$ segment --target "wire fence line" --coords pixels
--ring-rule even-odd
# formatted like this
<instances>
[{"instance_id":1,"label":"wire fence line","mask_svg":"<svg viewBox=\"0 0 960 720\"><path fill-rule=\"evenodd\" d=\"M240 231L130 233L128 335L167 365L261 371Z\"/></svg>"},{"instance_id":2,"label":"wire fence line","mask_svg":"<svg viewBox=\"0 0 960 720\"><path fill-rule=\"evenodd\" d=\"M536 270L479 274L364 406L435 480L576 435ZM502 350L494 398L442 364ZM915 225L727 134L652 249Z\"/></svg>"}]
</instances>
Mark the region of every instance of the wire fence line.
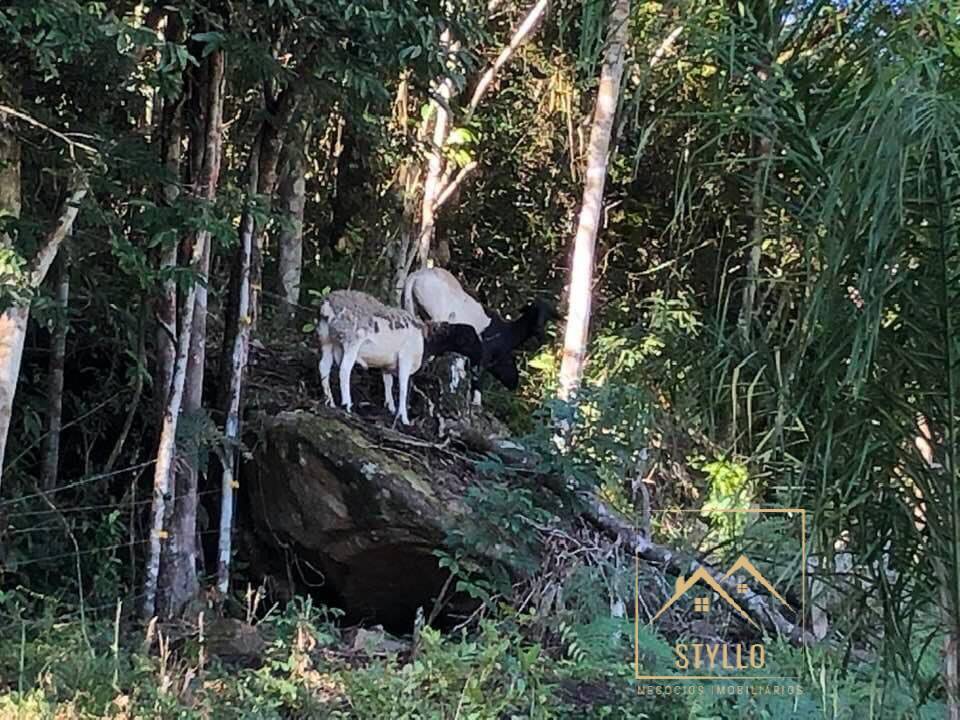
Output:
<instances>
[{"instance_id":1,"label":"wire fence line","mask_svg":"<svg viewBox=\"0 0 960 720\"><path fill-rule=\"evenodd\" d=\"M10 629L19 632L21 627L31 628L41 626L53 627L88 617L107 610L115 612L120 601L127 611L134 610L148 594L144 593L131 594L133 589L131 586L131 593L117 596L116 600L101 605L91 606L84 603L81 607L53 616L48 615L27 620L21 616L8 613L0 614L0 637L5 629ZM15 571L24 566L34 565L49 561L73 559L79 556L125 548L137 547L147 543L146 539L137 541L112 544L77 551L58 553L38 558L32 558L16 563ZM17 589L25 591L41 599L63 602L61 598L39 596L26 587L18 586ZM213 581L217 578L215 573L197 577L202 584ZM217 527L196 533L203 537L219 534ZM0 571L4 570L0 564Z\"/></svg>"},{"instance_id":2,"label":"wire fence line","mask_svg":"<svg viewBox=\"0 0 960 720\"><path fill-rule=\"evenodd\" d=\"M18 570L22 567L36 565L41 563L73 558L79 555L86 555L139 546L147 542L148 538L135 540L131 537L126 541L94 546L83 543L80 551L59 552L41 556L32 555L22 561L16 561L11 568L10 563L0 562L0 572ZM75 507L62 510L41 510L7 514L8 519L59 516L95 509L113 509L127 511L134 507L146 506L152 503L152 497L132 502L110 503ZM50 535L62 526L61 522L48 522L32 526L8 530L5 535L9 537L36 534ZM197 493L198 498L221 494L220 488ZM218 533L218 529L214 529L198 532L200 536Z\"/></svg>"},{"instance_id":3,"label":"wire fence line","mask_svg":"<svg viewBox=\"0 0 960 720\"><path fill-rule=\"evenodd\" d=\"M86 547L79 550L60 552L38 557L32 556L21 561L14 561L12 567L7 567L0 561L0 571L13 572L23 567L36 565L41 563L74 558L80 555L87 555L120 549L136 547L149 542L149 537L137 540L130 540L91 547ZM204 537L220 533L218 528L211 528L197 533L198 536ZM219 489L203 492L202 495L207 495L219 493ZM42 531L48 531L52 528L46 527Z\"/></svg>"},{"instance_id":4,"label":"wire fence line","mask_svg":"<svg viewBox=\"0 0 960 720\"><path fill-rule=\"evenodd\" d=\"M152 497L139 500L119 500L115 502L66 507L59 510L48 509L44 510L32 510L5 514L7 518L12 519L31 517L44 517L52 515L66 515L91 511L112 509L123 510L128 510L132 507L147 505L153 502ZM222 492L220 488L196 493L198 498L212 495L218 495Z\"/></svg>"},{"instance_id":5,"label":"wire fence line","mask_svg":"<svg viewBox=\"0 0 960 720\"><path fill-rule=\"evenodd\" d=\"M65 423L61 426L60 431L61 432L80 423L95 414L118 398L127 392L127 388L123 388L97 404L87 411ZM4 469L4 474L8 473L12 470L26 457L33 451L37 449L41 444L52 432L47 430L38 437L7 464Z\"/></svg>"},{"instance_id":6,"label":"wire fence line","mask_svg":"<svg viewBox=\"0 0 960 720\"><path fill-rule=\"evenodd\" d=\"M79 555L86 555L124 548L128 548L140 545L146 543L147 539L129 541L79 550L54 554L40 557L34 557L28 558L22 561L16 561L15 568L18 570L23 567L56 560L76 558Z\"/></svg>"},{"instance_id":7,"label":"wire fence line","mask_svg":"<svg viewBox=\"0 0 960 720\"><path fill-rule=\"evenodd\" d=\"M108 478L148 467L156 463L156 458L133 465L104 473L97 474L82 478L47 490L41 491L2 501L0 501L0 508L11 506L31 499L40 498L61 492L70 489L90 484Z\"/></svg>"},{"instance_id":8,"label":"wire fence line","mask_svg":"<svg viewBox=\"0 0 960 720\"><path fill-rule=\"evenodd\" d=\"M12 615L8 613L3 617L4 621L0 623L0 636L6 629L20 634L22 628L48 627L53 628L91 616L107 611L116 612L118 602L122 603L122 607L128 611L135 609L139 603L146 595L145 593L118 595L116 600L96 606L85 606L82 610L78 608L53 616L49 615L42 617L27 619L18 615Z\"/></svg>"}]
</instances>

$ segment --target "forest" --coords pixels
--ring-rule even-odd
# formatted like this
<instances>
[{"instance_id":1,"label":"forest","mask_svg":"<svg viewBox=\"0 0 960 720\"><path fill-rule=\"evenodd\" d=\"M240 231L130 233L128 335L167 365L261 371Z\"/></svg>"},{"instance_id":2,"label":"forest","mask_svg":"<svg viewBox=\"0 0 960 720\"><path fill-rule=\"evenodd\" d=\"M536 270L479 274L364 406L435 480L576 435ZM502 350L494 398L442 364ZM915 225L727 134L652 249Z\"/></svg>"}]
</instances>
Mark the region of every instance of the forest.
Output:
<instances>
[{"instance_id":1,"label":"forest","mask_svg":"<svg viewBox=\"0 0 960 720\"><path fill-rule=\"evenodd\" d=\"M960 718L960 5L953 0L250 0L8 0L0 4L0 720L107 718L575 719Z\"/></svg>"}]
</instances>

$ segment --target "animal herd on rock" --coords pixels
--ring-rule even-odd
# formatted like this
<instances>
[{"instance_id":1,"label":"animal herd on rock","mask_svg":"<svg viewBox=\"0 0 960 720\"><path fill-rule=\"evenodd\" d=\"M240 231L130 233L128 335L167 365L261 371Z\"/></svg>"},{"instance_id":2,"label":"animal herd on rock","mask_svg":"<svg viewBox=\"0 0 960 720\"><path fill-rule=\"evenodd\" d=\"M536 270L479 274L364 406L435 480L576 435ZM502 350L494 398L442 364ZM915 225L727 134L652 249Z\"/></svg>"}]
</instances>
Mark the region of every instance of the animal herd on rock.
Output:
<instances>
[{"instance_id":1,"label":"animal herd on rock","mask_svg":"<svg viewBox=\"0 0 960 720\"><path fill-rule=\"evenodd\" d=\"M405 424L410 424L407 409L409 381L427 359L449 352L465 356L472 365L471 386L474 403L480 403L479 384L481 375L485 370L510 390L516 389L520 381L514 353L531 338L536 339L538 347L544 343L546 322L558 318L555 309L539 299L529 303L510 321L485 308L467 293L452 274L440 267L422 269L408 276L403 295L404 308L389 307L366 293L350 290L337 290L328 294L321 305L316 332L321 346L320 373L326 405L334 407L329 375L334 364L338 366L342 406L349 412L352 406L350 378L354 366L377 369L382 372L386 408ZM393 388L395 376L399 382L399 404L394 403Z\"/></svg>"}]
</instances>

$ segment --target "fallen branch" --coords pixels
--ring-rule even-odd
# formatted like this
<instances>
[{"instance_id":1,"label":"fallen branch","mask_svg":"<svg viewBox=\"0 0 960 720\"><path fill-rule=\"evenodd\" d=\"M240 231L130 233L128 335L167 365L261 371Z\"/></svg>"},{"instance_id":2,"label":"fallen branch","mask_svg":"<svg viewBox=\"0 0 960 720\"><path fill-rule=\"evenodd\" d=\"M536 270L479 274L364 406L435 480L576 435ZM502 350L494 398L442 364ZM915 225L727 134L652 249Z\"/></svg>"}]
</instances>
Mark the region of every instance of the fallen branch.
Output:
<instances>
[{"instance_id":1,"label":"fallen branch","mask_svg":"<svg viewBox=\"0 0 960 720\"><path fill-rule=\"evenodd\" d=\"M692 574L697 568L702 567L709 571L721 586L740 597L754 618L766 629L796 645L813 645L816 641L815 637L801 626L789 620L764 596L752 592L745 596L738 593L738 581L733 577L725 578L713 567L697 558L655 543L641 533L628 521L596 497L590 497L586 519L599 530L633 548L637 556L648 562L660 565L666 570L678 574Z\"/></svg>"}]
</instances>

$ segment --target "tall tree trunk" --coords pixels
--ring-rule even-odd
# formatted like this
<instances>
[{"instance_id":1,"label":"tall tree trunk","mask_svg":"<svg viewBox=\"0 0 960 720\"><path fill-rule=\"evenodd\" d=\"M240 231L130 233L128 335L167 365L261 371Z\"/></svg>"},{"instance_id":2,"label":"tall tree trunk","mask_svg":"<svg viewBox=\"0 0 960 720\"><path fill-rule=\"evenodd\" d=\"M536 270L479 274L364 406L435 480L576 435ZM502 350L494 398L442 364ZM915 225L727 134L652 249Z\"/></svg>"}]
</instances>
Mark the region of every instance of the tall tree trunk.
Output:
<instances>
[{"instance_id":1,"label":"tall tree trunk","mask_svg":"<svg viewBox=\"0 0 960 720\"><path fill-rule=\"evenodd\" d=\"M168 246L161 249L158 261L161 273L167 273L168 277L163 282L155 304L156 324L156 369L155 398L157 417L161 419L172 382L176 353L177 286L172 274L178 259L178 243L170 242ZM171 207L179 197L181 176L183 131L183 110L184 96L168 99L164 102L161 125L161 151L167 179L161 190L162 202Z\"/></svg>"},{"instance_id":2,"label":"tall tree trunk","mask_svg":"<svg viewBox=\"0 0 960 720\"><path fill-rule=\"evenodd\" d=\"M400 305L403 290L410 267L411 249L415 249L414 243L418 235L419 219L419 200L422 178L422 168L419 159L409 155L401 161L394 184L401 208L401 218L396 238L388 252L391 260L392 274L387 280L387 292L394 305ZM396 128L408 139L410 134L410 96L409 75L405 74L399 83L395 100L393 122ZM417 140L421 141L426 137L427 123L421 122L417 130Z\"/></svg>"},{"instance_id":3,"label":"tall tree trunk","mask_svg":"<svg viewBox=\"0 0 960 720\"><path fill-rule=\"evenodd\" d=\"M284 221L278 237L279 260L278 264L279 284L281 292L280 316L285 323L293 319L299 300L303 258L303 226L306 196L306 155L307 130L296 123L292 129L292 135L285 147L286 162L284 176L279 189L279 202Z\"/></svg>"},{"instance_id":4,"label":"tall tree trunk","mask_svg":"<svg viewBox=\"0 0 960 720\"><path fill-rule=\"evenodd\" d=\"M239 319L244 316L251 323L250 334L254 331L259 320L262 273L264 228L258 226L253 216L253 209L246 206L241 217L240 225L241 247L243 243L242 237L248 228L251 235L250 282L249 312L239 315L240 295L239 280L241 275L240 260L243 251L239 247L234 255L225 316L225 326L218 382L217 407L224 409L229 404L230 384L233 373L231 358L240 328ZM291 84L280 95L278 99L265 98L267 113L255 137L248 159L248 192L249 202L257 195L271 199L276 189L279 162L285 132L293 117L299 102L299 85Z\"/></svg>"},{"instance_id":5,"label":"tall tree trunk","mask_svg":"<svg viewBox=\"0 0 960 720\"><path fill-rule=\"evenodd\" d=\"M199 461L199 446L191 444L191 453L176 464L173 507L169 522L169 541L161 567L160 614L167 617L177 617L200 590L197 575L197 524ZM208 201L215 200L221 165L224 64L223 52L215 51L206 58L191 85L190 185L197 196ZM182 415L196 417L201 413L204 376L208 295L207 285L210 265L211 239L209 231L197 231L189 245L198 244L202 247L195 298L182 408Z\"/></svg>"},{"instance_id":6,"label":"tall tree trunk","mask_svg":"<svg viewBox=\"0 0 960 720\"><path fill-rule=\"evenodd\" d=\"M0 315L0 480L1 484L6 442L11 421L14 396L16 389L26 330L28 308L12 306ZM21 147L7 116L0 115L0 214L19 219L21 211ZM7 249L13 247L13 239L3 232L0 236L0 248ZM3 87L6 95L11 89Z\"/></svg>"},{"instance_id":7,"label":"tall tree trunk","mask_svg":"<svg viewBox=\"0 0 960 720\"><path fill-rule=\"evenodd\" d=\"M170 534L164 523L169 517L170 487L176 455L176 437L185 385L186 369L190 347L194 317L195 301L198 283L193 283L185 296L172 383L165 403L162 426L154 473L151 518L152 516L144 589L143 618L148 620L154 616L156 611L161 558L164 542ZM199 272L205 243L195 242L190 260L190 267L195 273Z\"/></svg>"},{"instance_id":8,"label":"tall tree trunk","mask_svg":"<svg viewBox=\"0 0 960 720\"><path fill-rule=\"evenodd\" d=\"M48 416L48 426L43 445L42 486L48 490L56 486L59 469L60 439L61 434L66 343L69 324L68 313L70 285L70 264L68 254L64 248L56 264L57 268L56 292L58 317L51 338L51 347L48 367L49 371L47 412Z\"/></svg>"},{"instance_id":9,"label":"tall tree trunk","mask_svg":"<svg viewBox=\"0 0 960 720\"><path fill-rule=\"evenodd\" d=\"M221 490L221 506L218 545L217 588L225 593L229 586L234 501L236 453L240 435L240 411L244 377L249 351L250 339L259 315L260 286L262 275L262 246L263 228L258 227L251 209L247 208L242 215L239 234L240 245L235 256L231 282L232 298L225 336L220 382L220 403L225 413L225 444ZM276 102L266 99L269 115L264 121L250 151L247 174L248 193L251 198L254 194L271 197L276 187L277 171L284 133L292 120L299 101L297 85L289 85Z\"/></svg>"},{"instance_id":10,"label":"tall tree trunk","mask_svg":"<svg viewBox=\"0 0 960 720\"><path fill-rule=\"evenodd\" d=\"M764 216L765 206L765 188L770 167L772 141L769 138L755 135L752 141L752 152L757 161L751 189L751 222L750 242L746 264L746 274L738 322L741 339L745 348L749 348L756 309L756 300L759 286L763 239L765 232ZM769 75L767 67L760 67L756 73L761 84L766 82Z\"/></svg>"},{"instance_id":11,"label":"tall tree trunk","mask_svg":"<svg viewBox=\"0 0 960 720\"><path fill-rule=\"evenodd\" d=\"M624 66L624 54L627 37L630 0L614 0L609 20L606 49L602 68L588 150L586 175L582 203L574 245L574 251L570 274L568 304L568 314L559 382L559 395L562 399L571 400L579 388L583 376L590 321L595 248L599 224L602 213L603 197L613 123L618 102Z\"/></svg>"},{"instance_id":12,"label":"tall tree trunk","mask_svg":"<svg viewBox=\"0 0 960 720\"><path fill-rule=\"evenodd\" d=\"M256 223L252 208L247 205L241 216L239 233L241 247L234 253L225 314L225 326L218 380L217 407L226 411L230 401L230 387L234 374L232 359L242 321L251 324L246 330L248 340L256 328L260 314L264 229ZM298 78L284 89L277 99L264 97L267 113L255 137L247 162L248 202L252 202L255 195L271 198L276 190L279 162L286 130L293 119L299 102L302 78ZM249 286L248 311L240 313L242 291L240 285L244 238L245 233L250 233L251 244L250 253Z\"/></svg>"},{"instance_id":13,"label":"tall tree trunk","mask_svg":"<svg viewBox=\"0 0 960 720\"><path fill-rule=\"evenodd\" d=\"M65 199L55 228L43 239L37 252L27 266L24 292L28 297L17 299L0 314L0 487L2 483L3 459L12 416L12 412L30 309L30 295L42 284L65 238L72 230L80 203L88 192L87 177L83 172L76 170L71 174ZM0 124L0 209L18 218L21 209L20 188L20 148L12 129ZM0 239L0 245L12 248L13 240L3 235Z\"/></svg>"},{"instance_id":14,"label":"tall tree trunk","mask_svg":"<svg viewBox=\"0 0 960 720\"><path fill-rule=\"evenodd\" d=\"M277 187L279 163L286 132L292 121L299 102L298 88L294 85L289 85L274 102L267 99L267 115L260 129L259 155L256 193L263 197L272 199ZM259 321L261 308L262 272L264 252L265 228L254 222L250 277L250 319L254 329Z\"/></svg>"},{"instance_id":15,"label":"tall tree trunk","mask_svg":"<svg viewBox=\"0 0 960 720\"><path fill-rule=\"evenodd\" d=\"M254 247L255 223L252 212L247 211L242 216L239 238L240 242L235 268L235 284L237 288L237 303L233 323L236 328L229 354L225 354L223 366L227 377L225 400L225 440L221 492L221 506L218 541L217 588L222 593L226 593L229 587L234 502L236 451L234 445L238 443L240 428L240 407L243 379L247 362L252 321L250 317L253 293L251 288ZM248 190L252 194L259 185L260 136L250 154L248 170Z\"/></svg>"}]
</instances>

